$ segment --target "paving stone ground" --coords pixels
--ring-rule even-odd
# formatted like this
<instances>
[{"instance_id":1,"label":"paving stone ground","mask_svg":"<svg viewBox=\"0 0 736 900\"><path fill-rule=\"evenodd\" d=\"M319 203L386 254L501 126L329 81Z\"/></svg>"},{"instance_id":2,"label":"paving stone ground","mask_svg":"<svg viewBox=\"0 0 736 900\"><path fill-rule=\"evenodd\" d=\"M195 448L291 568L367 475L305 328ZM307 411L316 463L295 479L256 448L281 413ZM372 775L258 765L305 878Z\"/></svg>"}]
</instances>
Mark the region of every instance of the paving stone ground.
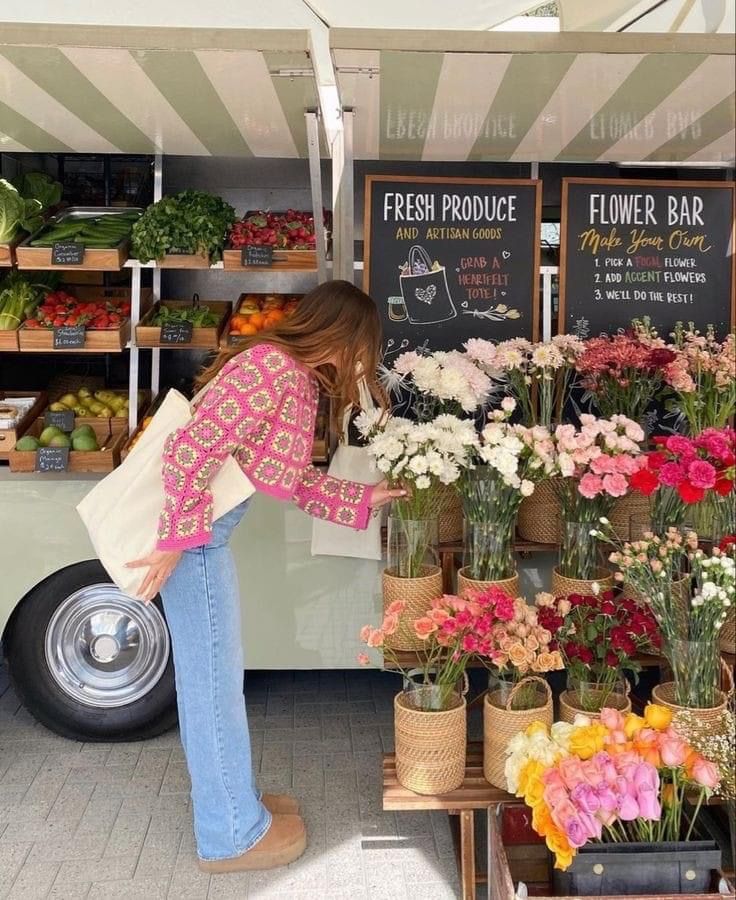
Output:
<instances>
[{"instance_id":1,"label":"paving stone ground","mask_svg":"<svg viewBox=\"0 0 736 900\"><path fill-rule=\"evenodd\" d=\"M5 900L158 900L204 900L270 898L301 900L453 900L459 893L448 818L444 813L384 813L381 807L380 755L393 748L392 699L398 685L394 676L375 672L336 672L256 673L248 677L246 689L254 756L262 789L294 792L300 798L309 833L309 849L303 858L290 867L269 872L211 876L199 873L192 834L189 781L177 731L144 742L108 744L74 742L57 736L36 722L20 705L0 665L0 899Z\"/></svg>"}]
</instances>

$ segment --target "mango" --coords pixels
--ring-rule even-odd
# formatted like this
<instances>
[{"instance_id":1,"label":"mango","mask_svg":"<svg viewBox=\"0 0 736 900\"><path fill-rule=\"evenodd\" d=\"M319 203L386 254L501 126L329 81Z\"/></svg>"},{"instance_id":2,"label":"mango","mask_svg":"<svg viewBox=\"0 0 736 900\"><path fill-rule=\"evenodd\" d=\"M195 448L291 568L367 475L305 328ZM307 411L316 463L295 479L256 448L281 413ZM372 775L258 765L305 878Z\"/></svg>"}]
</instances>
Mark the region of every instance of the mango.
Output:
<instances>
[{"instance_id":1,"label":"mango","mask_svg":"<svg viewBox=\"0 0 736 900\"><path fill-rule=\"evenodd\" d=\"M52 446L51 442L53 438L64 434L57 426L48 426L43 429L39 438L39 442L41 446Z\"/></svg>"}]
</instances>

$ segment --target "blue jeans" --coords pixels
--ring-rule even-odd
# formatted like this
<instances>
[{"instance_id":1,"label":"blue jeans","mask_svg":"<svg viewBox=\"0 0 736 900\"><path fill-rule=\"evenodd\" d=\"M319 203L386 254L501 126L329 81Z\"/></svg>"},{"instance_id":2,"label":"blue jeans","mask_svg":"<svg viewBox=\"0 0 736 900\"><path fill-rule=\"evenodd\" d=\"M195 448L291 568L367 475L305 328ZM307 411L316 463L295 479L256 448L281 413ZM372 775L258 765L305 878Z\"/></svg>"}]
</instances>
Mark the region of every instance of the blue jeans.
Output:
<instances>
[{"instance_id":1,"label":"blue jeans","mask_svg":"<svg viewBox=\"0 0 736 900\"><path fill-rule=\"evenodd\" d=\"M239 590L233 557L228 543L231 533L244 514L247 503L243 503L214 523L211 543L185 552L161 592L173 647L181 738L191 779L195 834L199 857L206 860L230 858L244 853L262 838L271 824L271 816L260 801L253 777L250 742L243 691L243 660Z\"/></svg>"}]
</instances>

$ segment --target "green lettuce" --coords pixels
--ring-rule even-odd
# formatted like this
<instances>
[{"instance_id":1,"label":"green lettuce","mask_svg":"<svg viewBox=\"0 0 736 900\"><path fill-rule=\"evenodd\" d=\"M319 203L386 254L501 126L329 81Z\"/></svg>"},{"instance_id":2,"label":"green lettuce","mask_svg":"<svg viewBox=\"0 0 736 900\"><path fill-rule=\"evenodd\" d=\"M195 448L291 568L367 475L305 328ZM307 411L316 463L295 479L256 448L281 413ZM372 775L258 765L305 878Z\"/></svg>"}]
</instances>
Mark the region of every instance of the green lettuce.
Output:
<instances>
[{"instance_id":1,"label":"green lettuce","mask_svg":"<svg viewBox=\"0 0 736 900\"><path fill-rule=\"evenodd\" d=\"M13 185L4 179L0 179L0 243L6 243L12 241L20 231L34 231L41 223L40 215L41 205L39 201L34 199L26 199L21 196Z\"/></svg>"},{"instance_id":2,"label":"green lettuce","mask_svg":"<svg viewBox=\"0 0 736 900\"><path fill-rule=\"evenodd\" d=\"M40 172L29 172L21 175L14 179L12 183L22 197L29 200L37 200L41 205L41 210L45 211L59 203L62 196L62 185L47 174Z\"/></svg>"}]
</instances>

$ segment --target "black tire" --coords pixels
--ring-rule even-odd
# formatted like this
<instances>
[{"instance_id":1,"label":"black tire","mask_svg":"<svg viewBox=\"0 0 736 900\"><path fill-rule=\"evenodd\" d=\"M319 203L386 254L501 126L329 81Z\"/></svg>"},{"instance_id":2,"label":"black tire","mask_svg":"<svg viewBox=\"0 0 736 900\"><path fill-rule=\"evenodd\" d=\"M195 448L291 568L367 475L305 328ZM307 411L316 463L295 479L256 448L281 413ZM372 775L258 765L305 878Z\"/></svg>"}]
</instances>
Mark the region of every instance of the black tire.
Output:
<instances>
[{"instance_id":1,"label":"black tire","mask_svg":"<svg viewBox=\"0 0 736 900\"><path fill-rule=\"evenodd\" d=\"M138 659L137 690L146 692L127 703L123 695L114 695L109 703L97 702L95 697L81 701L73 696L73 690L83 689L83 682L64 688L52 673L46 646L60 615L67 616L76 608L81 614L82 602L68 599L86 589L87 602L94 602L95 591L99 592L100 604L108 595L113 603L127 600L116 588L98 560L88 560L56 572L31 591L15 611L5 638L5 649L11 682L19 697L30 713L49 729L67 738L79 740L115 742L147 739L169 730L177 721L173 663L162 606L158 597L155 603L161 619L149 608L138 605L145 613L134 611L133 616L146 615L150 627L163 627L165 641L148 641L148 645L158 647L155 668L145 675L145 664L140 662L141 632L133 630L134 640L126 650L126 658ZM92 643L81 651L104 679L108 659L98 660L91 651ZM120 676L124 687L127 669ZM131 623L130 617L123 617L123 621ZM63 673L63 663L57 671ZM76 646L73 642L64 646Z\"/></svg>"}]
</instances>

